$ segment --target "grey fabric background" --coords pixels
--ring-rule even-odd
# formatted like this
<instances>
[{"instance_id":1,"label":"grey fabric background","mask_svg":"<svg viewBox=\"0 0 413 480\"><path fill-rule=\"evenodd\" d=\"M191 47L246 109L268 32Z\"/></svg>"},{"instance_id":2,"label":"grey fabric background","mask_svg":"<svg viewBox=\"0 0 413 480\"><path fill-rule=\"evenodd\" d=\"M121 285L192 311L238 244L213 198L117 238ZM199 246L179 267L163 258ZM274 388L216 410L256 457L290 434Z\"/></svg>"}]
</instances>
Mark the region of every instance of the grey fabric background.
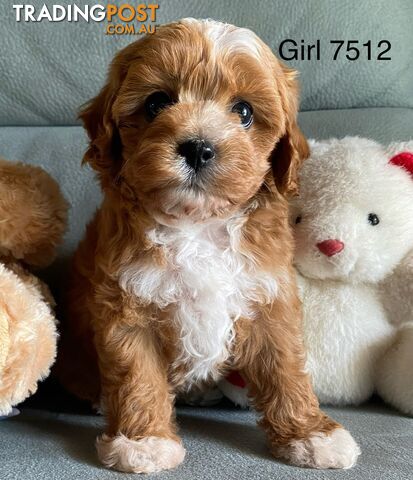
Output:
<instances>
[{"instance_id":1,"label":"grey fabric background","mask_svg":"<svg viewBox=\"0 0 413 480\"><path fill-rule=\"evenodd\" d=\"M413 2L409 0L292 0L261 0L254 2L247 0L159 0L158 22L162 23L185 17L210 17L252 28L276 51L281 40L288 38L310 42L320 39L323 48L321 61L288 62L302 73L302 110L311 110L362 107L413 107ZM2 0L0 7L1 24L0 67L2 78L0 85L0 125L67 125L74 124L78 107L97 92L104 79L108 63L117 49L132 41L134 37L105 35L104 23L67 22L51 23L44 21L37 23L15 22L14 0ZM331 60L333 51L328 41L336 39L370 41L374 44L383 39L391 41L391 61L368 61L364 55L356 62L347 61L342 55L336 62ZM44 0L32 0L27 2L40 7ZM94 0L77 3L94 5L98 2ZM108 3L127 3L122 0Z\"/></svg>"},{"instance_id":2,"label":"grey fabric background","mask_svg":"<svg viewBox=\"0 0 413 480\"><path fill-rule=\"evenodd\" d=\"M357 466L350 470L342 471L322 471L292 467L274 459L269 455L263 433L255 426L255 415L251 412L235 410L224 406L217 408L201 408L180 407L178 419L187 452L185 462L175 470L149 476L150 479L173 480L356 480L408 480L413 478L412 435L413 421L409 421L377 404L345 409L328 408L327 412L350 429L361 446L363 454ZM97 460L94 448L94 439L103 427L102 418L96 416L64 414L27 410L21 415L0 424L0 479L5 480L129 480L142 477L105 470Z\"/></svg>"},{"instance_id":3,"label":"grey fabric background","mask_svg":"<svg viewBox=\"0 0 413 480\"><path fill-rule=\"evenodd\" d=\"M302 73L302 111L299 121L306 135L317 139L354 134L368 136L385 143L413 138L413 0L263 0L252 2L246 0L160 0L159 23L186 16L212 17L252 28L276 50L279 41L287 37L312 41L320 38L326 48L330 39L390 40L393 46L391 62L331 60L325 51L321 61L290 62ZM2 0L0 4L0 156L41 165L57 179L71 205L69 228L59 258L46 277L55 291L64 275L65 258L72 252L83 233L85 225L100 201L100 193L93 174L87 167L80 168L81 157L86 146L86 137L81 127L75 126L78 107L97 92L104 79L108 63L116 50L133 39L126 36L107 37L102 24L85 24L15 23L11 0ZM360 443L363 453L357 466L349 471L311 471L288 466L274 460L268 454L263 435L256 426L253 413L221 407L210 409L179 408L179 420L188 455L184 464L175 471L155 475L154 478L188 480L254 479L313 480L335 479L386 480L413 480L413 419L405 417L379 403L356 408L328 409L329 413L348 428ZM95 436L103 429L102 419L95 416L51 412L40 402L44 410L23 408L23 413L18 417L0 422L0 480L107 480L133 477L103 469L98 465L93 445ZM43 0L29 0L36 5L43 5ZM56 399L48 397L50 406Z\"/></svg>"}]
</instances>

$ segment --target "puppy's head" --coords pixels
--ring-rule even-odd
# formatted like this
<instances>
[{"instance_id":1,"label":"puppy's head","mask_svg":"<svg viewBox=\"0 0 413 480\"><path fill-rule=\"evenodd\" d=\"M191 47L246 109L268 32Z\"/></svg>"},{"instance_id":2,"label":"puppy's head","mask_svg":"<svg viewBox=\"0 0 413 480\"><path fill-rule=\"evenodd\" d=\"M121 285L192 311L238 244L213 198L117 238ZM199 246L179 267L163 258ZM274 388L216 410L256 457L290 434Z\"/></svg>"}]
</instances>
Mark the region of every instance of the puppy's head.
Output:
<instances>
[{"instance_id":1,"label":"puppy's head","mask_svg":"<svg viewBox=\"0 0 413 480\"><path fill-rule=\"evenodd\" d=\"M85 158L98 173L104 190L117 190L121 197L140 204L160 222L170 224L186 218L196 221L227 214L243 205L257 193L271 167L277 187L282 194L296 189L296 172L299 161L307 155L307 145L296 124L298 96L294 72L281 65L264 43L249 30L215 22L187 19L180 22L160 27L156 33L145 37L120 51L112 62L107 83L97 97L91 100L80 115L91 139Z\"/></svg>"}]
</instances>

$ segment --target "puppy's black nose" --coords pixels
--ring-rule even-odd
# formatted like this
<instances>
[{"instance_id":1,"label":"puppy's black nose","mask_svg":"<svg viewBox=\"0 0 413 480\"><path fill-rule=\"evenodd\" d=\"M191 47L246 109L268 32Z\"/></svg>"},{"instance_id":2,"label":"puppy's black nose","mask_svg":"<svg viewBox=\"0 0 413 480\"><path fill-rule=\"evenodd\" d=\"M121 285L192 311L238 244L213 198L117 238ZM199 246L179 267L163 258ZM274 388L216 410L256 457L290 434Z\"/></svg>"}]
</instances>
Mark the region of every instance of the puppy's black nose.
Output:
<instances>
[{"instance_id":1,"label":"puppy's black nose","mask_svg":"<svg viewBox=\"0 0 413 480\"><path fill-rule=\"evenodd\" d=\"M215 152L213 146L208 142L204 140L197 139L193 139L178 145L178 154L183 157L188 165L196 171L197 171L206 166L209 162L213 160L215 156Z\"/></svg>"}]
</instances>

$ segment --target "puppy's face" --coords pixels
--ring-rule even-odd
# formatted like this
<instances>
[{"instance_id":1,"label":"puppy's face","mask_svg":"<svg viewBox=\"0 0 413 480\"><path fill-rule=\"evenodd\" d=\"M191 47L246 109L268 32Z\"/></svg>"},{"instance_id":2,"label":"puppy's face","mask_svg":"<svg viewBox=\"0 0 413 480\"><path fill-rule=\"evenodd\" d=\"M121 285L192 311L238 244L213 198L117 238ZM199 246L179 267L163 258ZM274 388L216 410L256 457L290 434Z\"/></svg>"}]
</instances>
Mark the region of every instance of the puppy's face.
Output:
<instances>
[{"instance_id":1,"label":"puppy's face","mask_svg":"<svg viewBox=\"0 0 413 480\"><path fill-rule=\"evenodd\" d=\"M299 159L305 155L306 145L296 125L297 97L293 74L279 63L268 48L251 31L215 22L185 20L179 23L161 27L156 34L148 36L122 50L113 61L108 82L102 91L86 108L81 115L92 141L85 158L100 173L103 187L116 188L125 196L139 203L161 223L171 224L187 219L197 221L228 214L242 206L256 194L272 164L276 182L282 192L295 187L294 175Z\"/></svg>"}]
</instances>

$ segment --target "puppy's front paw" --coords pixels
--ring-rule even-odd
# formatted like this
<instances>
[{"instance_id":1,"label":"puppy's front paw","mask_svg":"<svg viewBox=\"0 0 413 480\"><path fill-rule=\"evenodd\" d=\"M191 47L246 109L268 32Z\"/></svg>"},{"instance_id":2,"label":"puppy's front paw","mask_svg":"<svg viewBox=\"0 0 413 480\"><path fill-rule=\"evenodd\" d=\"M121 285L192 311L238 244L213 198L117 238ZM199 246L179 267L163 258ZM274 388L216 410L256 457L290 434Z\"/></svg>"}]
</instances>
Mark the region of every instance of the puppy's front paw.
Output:
<instances>
[{"instance_id":1,"label":"puppy's front paw","mask_svg":"<svg viewBox=\"0 0 413 480\"><path fill-rule=\"evenodd\" d=\"M104 434L96 439L97 452L100 460L106 467L115 469L123 472L136 473L151 473L174 468L182 462L185 456L185 450L181 444L173 440L154 436L146 437L137 441L129 439L123 435L112 437Z\"/></svg>"},{"instance_id":2,"label":"puppy's front paw","mask_svg":"<svg viewBox=\"0 0 413 480\"><path fill-rule=\"evenodd\" d=\"M350 468L356 464L357 458L361 452L359 447L348 431L342 428L337 428L329 434L321 433L316 433L307 439L292 442L288 447L283 447L279 448L274 452L276 456L284 458L294 465L305 467L321 469L346 469Z\"/></svg>"}]
</instances>

